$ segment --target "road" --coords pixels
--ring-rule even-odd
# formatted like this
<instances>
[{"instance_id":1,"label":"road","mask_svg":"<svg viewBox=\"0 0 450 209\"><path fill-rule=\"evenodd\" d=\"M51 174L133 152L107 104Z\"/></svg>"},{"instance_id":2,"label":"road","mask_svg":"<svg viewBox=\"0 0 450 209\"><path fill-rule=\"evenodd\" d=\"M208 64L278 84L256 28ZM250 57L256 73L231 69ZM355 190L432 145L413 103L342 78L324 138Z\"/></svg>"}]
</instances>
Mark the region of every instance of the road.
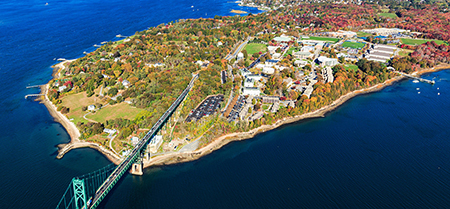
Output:
<instances>
[{"instance_id":1,"label":"road","mask_svg":"<svg viewBox=\"0 0 450 209\"><path fill-rule=\"evenodd\" d=\"M239 45L239 46L231 56L229 54L225 59L229 61L230 60L236 57L239 52L243 49L250 39L251 37L249 36L246 41L245 41Z\"/></svg>"},{"instance_id":2,"label":"road","mask_svg":"<svg viewBox=\"0 0 450 209\"><path fill-rule=\"evenodd\" d=\"M138 154L140 154L141 150L145 148L146 145L157 132L161 127L167 120L172 112L175 110L191 89L195 81L198 77L198 75L194 75L192 79L189 84L179 97L176 100L154 125L151 129L140 141L137 145L132 151L130 155L120 164L118 166L113 172L100 187L97 191L93 198L89 208L97 207L109 191L110 187L114 186L116 182L115 179L122 176L124 172L126 172L134 161Z\"/></svg>"}]
</instances>

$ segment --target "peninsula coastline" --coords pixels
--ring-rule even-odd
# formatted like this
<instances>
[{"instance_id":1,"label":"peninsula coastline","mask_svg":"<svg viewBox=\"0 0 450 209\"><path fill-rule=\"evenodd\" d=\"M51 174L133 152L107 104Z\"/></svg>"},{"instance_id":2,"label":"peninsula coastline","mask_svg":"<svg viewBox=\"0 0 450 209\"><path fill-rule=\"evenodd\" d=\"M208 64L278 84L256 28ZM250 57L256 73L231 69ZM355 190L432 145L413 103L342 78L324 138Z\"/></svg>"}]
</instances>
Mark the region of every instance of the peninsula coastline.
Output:
<instances>
[{"instance_id":1,"label":"peninsula coastline","mask_svg":"<svg viewBox=\"0 0 450 209\"><path fill-rule=\"evenodd\" d=\"M376 92L381 90L397 82L407 78L404 76L399 75L384 82L367 88L353 91L342 96L330 104L315 111L291 117L288 117L278 120L272 125L264 125L246 132L240 132L228 134L215 138L212 142L196 150L188 152L178 152L152 157L150 162L144 162L144 168L155 166L160 166L186 162L193 161L207 155L229 143L235 141L239 141L252 138L258 134L275 129L284 125L301 121L305 119L325 117L325 114L332 111L349 100L359 95ZM41 88L41 93L45 94L43 101L42 101L56 121L60 123L67 131L71 139L69 144L60 144L57 159L63 158L64 154L73 149L85 147L93 148L101 153L113 163L118 164L121 162L121 158L111 151L95 143L80 141L80 133L74 123L57 110L55 105L47 98L48 84ZM436 72L441 70L450 69L450 65L446 64L442 64L432 68L420 69L412 74L418 76L428 73ZM54 78L58 78L60 70L64 69L65 64L74 60L68 60L53 66L54 70L53 74Z\"/></svg>"}]
</instances>

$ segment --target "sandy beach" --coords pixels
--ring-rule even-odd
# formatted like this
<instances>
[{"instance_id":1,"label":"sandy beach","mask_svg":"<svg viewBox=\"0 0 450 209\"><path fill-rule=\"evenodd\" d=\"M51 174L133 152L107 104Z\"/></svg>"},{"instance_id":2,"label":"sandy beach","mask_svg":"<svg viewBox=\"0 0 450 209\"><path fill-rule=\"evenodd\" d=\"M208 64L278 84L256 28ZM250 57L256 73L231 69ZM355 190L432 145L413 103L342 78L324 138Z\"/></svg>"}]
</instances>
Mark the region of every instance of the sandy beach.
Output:
<instances>
[{"instance_id":1,"label":"sandy beach","mask_svg":"<svg viewBox=\"0 0 450 209\"><path fill-rule=\"evenodd\" d=\"M185 162L196 160L211 153L216 150L231 142L243 140L251 138L260 133L275 129L283 125L292 123L311 118L325 117L325 114L333 110L350 99L358 95L379 91L407 77L401 76L397 76L384 82L365 89L356 90L340 97L331 104L314 111L300 115L291 117L288 117L278 120L272 125L265 125L251 130L247 132L233 133L221 136L215 139L208 145L192 152L174 153L167 154L154 157L149 161L144 161L144 167L159 166ZM95 149L105 155L113 163L118 164L121 162L121 158L111 151L95 143L80 141L80 132L71 121L57 110L56 106L49 101L47 94L49 88L48 84L42 87L42 93L45 93L44 101L42 101L56 121L62 124L69 134L71 138L70 143L64 145L59 150L58 159L63 157L65 153L77 148L88 147ZM417 76L427 73L436 72L445 69L449 69L450 65L440 65L435 67L414 72L412 75ZM68 60L54 66L55 68L54 77L58 78L59 71L65 67L64 64L73 60Z\"/></svg>"},{"instance_id":2,"label":"sandy beach","mask_svg":"<svg viewBox=\"0 0 450 209\"><path fill-rule=\"evenodd\" d=\"M47 108L51 116L65 128L68 133L70 137L70 141L68 144L64 144L58 145L59 148L57 158L59 159L63 157L65 153L73 149L87 147L89 147L97 150L107 157L110 161L117 164L121 161L120 157L111 151L97 144L89 142L82 141L79 139L81 135L75 124L66 117L61 112L57 111L57 107L49 100L48 96L49 84L45 84L47 85L41 86L41 93L44 94L44 98L42 102ZM75 60L67 60L54 66L53 77L55 78L59 78L59 72L65 68L65 64Z\"/></svg>"}]
</instances>

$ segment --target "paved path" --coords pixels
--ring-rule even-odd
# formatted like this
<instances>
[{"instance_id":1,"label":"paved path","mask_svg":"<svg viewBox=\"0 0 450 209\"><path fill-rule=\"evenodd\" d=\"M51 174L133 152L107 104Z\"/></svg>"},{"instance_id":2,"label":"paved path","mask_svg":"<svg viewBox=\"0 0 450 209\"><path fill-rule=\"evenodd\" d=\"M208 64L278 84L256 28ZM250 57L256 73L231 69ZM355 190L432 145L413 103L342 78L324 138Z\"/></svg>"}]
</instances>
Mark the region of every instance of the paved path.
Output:
<instances>
[{"instance_id":1,"label":"paved path","mask_svg":"<svg viewBox=\"0 0 450 209\"><path fill-rule=\"evenodd\" d=\"M87 116L87 115L91 113L92 112L89 112L84 115L83 116L84 119L90 122L99 123L96 121L85 117Z\"/></svg>"},{"instance_id":2,"label":"paved path","mask_svg":"<svg viewBox=\"0 0 450 209\"><path fill-rule=\"evenodd\" d=\"M110 140L109 145L110 148L116 155L120 156L119 153L118 154L112 146L112 143L113 139L117 136L113 136Z\"/></svg>"}]
</instances>

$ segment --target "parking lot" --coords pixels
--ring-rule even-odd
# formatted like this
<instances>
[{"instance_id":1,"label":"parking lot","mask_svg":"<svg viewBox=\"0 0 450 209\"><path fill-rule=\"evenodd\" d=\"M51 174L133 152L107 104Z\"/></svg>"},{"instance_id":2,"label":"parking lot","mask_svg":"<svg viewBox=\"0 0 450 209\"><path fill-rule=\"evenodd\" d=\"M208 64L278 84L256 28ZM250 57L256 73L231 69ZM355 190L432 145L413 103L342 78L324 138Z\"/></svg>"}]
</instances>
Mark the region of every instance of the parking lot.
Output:
<instances>
[{"instance_id":1,"label":"parking lot","mask_svg":"<svg viewBox=\"0 0 450 209\"><path fill-rule=\"evenodd\" d=\"M234 121L235 120L239 117L239 113L243 107L244 106L244 102L245 98L244 96L239 96L239 97L235 105L234 105L232 110L228 116L228 120L230 121Z\"/></svg>"},{"instance_id":2,"label":"parking lot","mask_svg":"<svg viewBox=\"0 0 450 209\"><path fill-rule=\"evenodd\" d=\"M219 95L215 96L210 96L205 99L197 108L191 111L185 121L187 122L196 121L204 117L214 114L216 110L220 108L220 103L224 100L224 96L222 95Z\"/></svg>"}]
</instances>

